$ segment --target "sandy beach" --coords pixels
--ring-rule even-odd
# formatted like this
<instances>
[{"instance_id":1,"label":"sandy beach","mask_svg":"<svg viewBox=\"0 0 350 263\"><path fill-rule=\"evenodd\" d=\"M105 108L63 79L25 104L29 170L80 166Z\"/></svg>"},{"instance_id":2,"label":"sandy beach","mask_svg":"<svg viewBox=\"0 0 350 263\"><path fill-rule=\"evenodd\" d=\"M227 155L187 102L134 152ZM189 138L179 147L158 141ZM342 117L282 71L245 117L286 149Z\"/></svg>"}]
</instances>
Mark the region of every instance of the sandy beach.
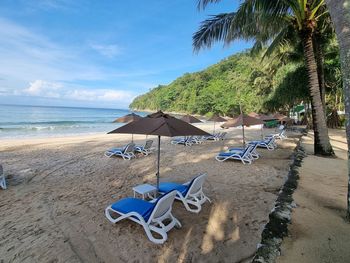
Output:
<instances>
[{"instance_id":1,"label":"sandy beach","mask_svg":"<svg viewBox=\"0 0 350 263\"><path fill-rule=\"evenodd\" d=\"M164 245L155 245L148 240L141 226L127 220L114 225L105 218L104 209L110 204L124 197L132 196L132 187L144 183L155 184L155 154L126 161L119 158L106 158L103 153L106 149L123 145L130 141L132 135L96 135L56 138L4 140L0 145L0 159L7 177L8 189L0 192L0 262L246 262L254 255L262 230L275 201L277 194L287 175L290 157L300 134L288 132L289 138L279 143L276 151L258 150L262 157L251 165L244 165L237 161L219 162L214 159L215 155L229 146L240 146L241 129L229 129L227 139L219 142L208 142L190 147L171 145L169 138L162 138L161 149L161 181L185 182L203 171L209 175L203 190L211 198L212 203L206 203L199 214L188 213L179 201L174 204L173 213L181 222L183 227L169 232L168 239ZM247 139L260 139L260 130L246 129ZM145 136L138 135L133 137L136 143L144 143ZM204 124L198 126L208 131L212 130L212 125ZM266 129L265 134L274 132Z\"/></svg>"},{"instance_id":2,"label":"sandy beach","mask_svg":"<svg viewBox=\"0 0 350 263\"><path fill-rule=\"evenodd\" d=\"M350 239L349 241L350 232L349 223L345 221L346 210L347 182L347 144L344 130L338 130L330 129L329 131L331 142L337 158L324 158L313 155L313 133L309 132L308 136L303 137L302 144L308 155L304 160L300 172L300 178L298 187L293 195L297 207L293 209L292 218L292 223L289 229L289 235L283 242L281 249L281 255L276 262L282 263L305 262L336 263L350 262Z\"/></svg>"}]
</instances>

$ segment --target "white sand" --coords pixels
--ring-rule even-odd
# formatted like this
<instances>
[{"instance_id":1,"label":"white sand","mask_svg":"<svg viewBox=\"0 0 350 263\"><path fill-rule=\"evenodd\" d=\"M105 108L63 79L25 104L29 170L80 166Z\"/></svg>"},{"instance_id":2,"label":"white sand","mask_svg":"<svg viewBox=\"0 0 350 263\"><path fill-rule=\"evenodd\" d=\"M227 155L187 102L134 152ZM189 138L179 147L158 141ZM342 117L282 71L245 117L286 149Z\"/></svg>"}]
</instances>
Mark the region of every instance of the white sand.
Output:
<instances>
[{"instance_id":1,"label":"white sand","mask_svg":"<svg viewBox=\"0 0 350 263\"><path fill-rule=\"evenodd\" d=\"M220 142L207 142L189 147L171 145L168 138L162 138L161 149L161 181L186 182L199 172L208 172L208 177L204 191L212 200L212 204L207 203L199 214L188 213L181 204L176 202L173 209L175 216L181 221L183 228L169 231L168 240L164 245L155 245L148 240L141 226L127 220L113 225L104 216L105 207L121 198L132 195L131 187L144 183L155 183L155 167L156 155L125 161L119 158L108 158L103 155L104 151L111 147L122 146L130 140L131 135L100 135L65 138L58 138L11 140L2 141L0 147L0 159L8 178L9 190L0 191L0 261L9 262L237 262L248 260L254 254L263 227L273 206L278 191L287 176L290 155L295 146L296 138L290 138L279 144L280 148L274 151L260 150L262 157L250 166L235 161L219 162L214 159L214 155L230 146L239 145L240 129L231 129L227 140ZM256 139L260 137L260 131L246 129L248 139ZM146 136L134 136L137 143L143 143ZM200 127L210 131L213 126L203 123Z\"/></svg>"}]
</instances>

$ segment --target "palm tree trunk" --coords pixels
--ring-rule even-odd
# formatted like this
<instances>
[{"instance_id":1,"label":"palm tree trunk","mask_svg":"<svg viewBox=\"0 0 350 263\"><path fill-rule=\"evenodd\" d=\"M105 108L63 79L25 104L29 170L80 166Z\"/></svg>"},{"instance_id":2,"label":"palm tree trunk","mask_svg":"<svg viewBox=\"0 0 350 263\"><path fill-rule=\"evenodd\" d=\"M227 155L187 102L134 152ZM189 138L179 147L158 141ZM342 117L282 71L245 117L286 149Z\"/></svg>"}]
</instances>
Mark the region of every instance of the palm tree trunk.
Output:
<instances>
[{"instance_id":1,"label":"palm tree trunk","mask_svg":"<svg viewBox=\"0 0 350 263\"><path fill-rule=\"evenodd\" d=\"M326 120L326 112L325 93L325 82L324 63L324 53L321 46L317 40L317 38L314 38L314 42L313 42L315 50L316 59L318 76L319 83L320 87L320 91L321 99L324 111L325 117Z\"/></svg>"},{"instance_id":2,"label":"palm tree trunk","mask_svg":"<svg viewBox=\"0 0 350 263\"><path fill-rule=\"evenodd\" d=\"M315 58L311 33L303 33L302 38L303 44L307 70L308 71L309 87L312 100L313 112L313 125L315 141L314 142L314 151L316 155L329 156L335 156L329 139L328 130L325 119L324 111L321 99L319 81L318 82L317 66Z\"/></svg>"},{"instance_id":3,"label":"palm tree trunk","mask_svg":"<svg viewBox=\"0 0 350 263\"><path fill-rule=\"evenodd\" d=\"M349 178L348 183L347 206L347 218L350 222L350 117L349 119L350 113L350 0L326 0L327 5L332 19L338 40L340 49L340 60L341 64L342 74L344 93L345 109L346 121L346 129L348 149L348 176Z\"/></svg>"}]
</instances>

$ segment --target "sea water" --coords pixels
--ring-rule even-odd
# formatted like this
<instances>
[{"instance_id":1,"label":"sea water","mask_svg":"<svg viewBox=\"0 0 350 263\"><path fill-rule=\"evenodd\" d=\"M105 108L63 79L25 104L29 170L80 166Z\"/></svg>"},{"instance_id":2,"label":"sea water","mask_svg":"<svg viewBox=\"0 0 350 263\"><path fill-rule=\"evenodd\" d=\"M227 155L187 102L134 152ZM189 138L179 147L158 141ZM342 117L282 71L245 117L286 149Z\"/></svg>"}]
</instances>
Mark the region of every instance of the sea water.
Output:
<instances>
[{"instance_id":1,"label":"sea water","mask_svg":"<svg viewBox=\"0 0 350 263\"><path fill-rule=\"evenodd\" d=\"M64 107L30 106L6 105L0 105L0 138L46 137L65 136L83 134L106 133L124 124L121 123L113 123L113 120L124 115L131 113L129 110L123 109L80 108ZM140 112L134 112L144 117L147 114Z\"/></svg>"}]
</instances>

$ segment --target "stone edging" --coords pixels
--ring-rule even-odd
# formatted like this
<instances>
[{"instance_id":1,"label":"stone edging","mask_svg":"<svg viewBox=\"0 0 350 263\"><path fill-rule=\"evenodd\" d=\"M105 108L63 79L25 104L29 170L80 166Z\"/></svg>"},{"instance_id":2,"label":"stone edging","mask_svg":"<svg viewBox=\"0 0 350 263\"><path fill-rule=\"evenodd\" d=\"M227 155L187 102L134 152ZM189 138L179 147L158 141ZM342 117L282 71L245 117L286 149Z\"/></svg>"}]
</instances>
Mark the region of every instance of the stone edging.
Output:
<instances>
[{"instance_id":1,"label":"stone edging","mask_svg":"<svg viewBox=\"0 0 350 263\"><path fill-rule=\"evenodd\" d=\"M258 248L252 261L254 263L265 263L275 262L276 258L280 255L280 247L283 239L288 233L288 226L291 222L291 214L292 210L295 206L292 195L298 184L299 174L298 169L301 165L302 161L306 154L301 144L302 136L297 145L291 158L293 161L290 167L287 179L284 184L279 193L274 207L269 215L269 222L266 224L262 233L261 243L258 244ZM306 130L302 130L303 137L306 133Z\"/></svg>"}]
</instances>

